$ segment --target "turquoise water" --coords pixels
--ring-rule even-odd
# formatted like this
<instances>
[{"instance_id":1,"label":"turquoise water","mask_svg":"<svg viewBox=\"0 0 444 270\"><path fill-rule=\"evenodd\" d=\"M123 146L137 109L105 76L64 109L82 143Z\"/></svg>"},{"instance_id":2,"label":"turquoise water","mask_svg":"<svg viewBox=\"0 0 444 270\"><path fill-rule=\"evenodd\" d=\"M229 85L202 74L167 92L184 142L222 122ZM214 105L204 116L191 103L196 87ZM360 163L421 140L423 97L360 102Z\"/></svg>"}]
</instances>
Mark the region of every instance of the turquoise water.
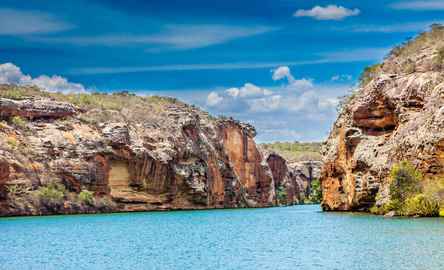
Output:
<instances>
[{"instance_id":1,"label":"turquoise water","mask_svg":"<svg viewBox=\"0 0 444 270\"><path fill-rule=\"evenodd\" d=\"M0 269L190 269L252 269L301 269L305 270L320 269L378 269L425 269L444 269L444 219L390 219L374 216L342 213L321 213L318 206L296 206L284 208L224 210L141 213L96 215L6 218L0 219Z\"/></svg>"}]
</instances>

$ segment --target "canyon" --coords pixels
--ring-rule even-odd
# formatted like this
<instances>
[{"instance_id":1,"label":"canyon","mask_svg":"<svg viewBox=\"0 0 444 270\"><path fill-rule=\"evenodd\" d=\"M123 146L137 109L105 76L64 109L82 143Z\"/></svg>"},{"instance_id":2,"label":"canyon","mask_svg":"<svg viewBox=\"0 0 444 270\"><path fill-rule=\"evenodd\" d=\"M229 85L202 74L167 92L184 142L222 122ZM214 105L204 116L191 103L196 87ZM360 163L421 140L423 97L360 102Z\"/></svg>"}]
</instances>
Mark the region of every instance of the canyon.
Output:
<instances>
[{"instance_id":1,"label":"canyon","mask_svg":"<svg viewBox=\"0 0 444 270\"><path fill-rule=\"evenodd\" d=\"M322 209L326 211L369 211L383 208L391 202L393 177L391 173L397 165L407 161L424 181L418 184L440 182L444 175L444 26L434 25L431 30L393 49L383 62L367 68L362 74L359 87L343 100L338 117L321 151L322 161L309 160L294 162L288 160L267 145L260 146L255 143L256 130L252 125L224 117L215 117L200 109L172 98L152 96L142 97L127 92L111 93L87 93L67 94L47 92L33 86L0 85L0 216L146 211L157 210L266 207L303 203L309 197L313 179L320 179L322 191ZM436 188L433 200L444 201L444 187Z\"/></svg>"},{"instance_id":2,"label":"canyon","mask_svg":"<svg viewBox=\"0 0 444 270\"><path fill-rule=\"evenodd\" d=\"M228 118L215 118L199 109L171 98L137 96L127 93L104 94L94 93L70 94L50 93L31 86L0 85L0 216L89 213L131 211L252 207L267 207L279 205L290 205L302 202L310 187L311 177L303 170L306 165L290 166L278 153L261 151L254 141L256 132L253 126ZM277 193L284 193L284 198Z\"/></svg>"}]
</instances>

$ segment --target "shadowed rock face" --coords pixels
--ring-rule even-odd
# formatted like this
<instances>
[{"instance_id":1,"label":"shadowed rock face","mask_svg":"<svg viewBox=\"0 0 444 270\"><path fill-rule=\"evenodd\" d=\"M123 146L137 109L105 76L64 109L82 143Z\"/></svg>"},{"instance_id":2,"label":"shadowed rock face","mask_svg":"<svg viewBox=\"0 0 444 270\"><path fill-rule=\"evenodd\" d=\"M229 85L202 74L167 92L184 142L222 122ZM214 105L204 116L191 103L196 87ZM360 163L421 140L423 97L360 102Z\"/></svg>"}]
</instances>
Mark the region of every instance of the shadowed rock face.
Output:
<instances>
[{"instance_id":1,"label":"shadowed rock face","mask_svg":"<svg viewBox=\"0 0 444 270\"><path fill-rule=\"evenodd\" d=\"M321 179L323 191L323 201L322 205L325 210L366 210L374 204L380 205L389 197L388 186L390 170L394 164L404 160L410 161L427 177L440 177L444 175L444 161L442 157L442 147L444 139L444 77L441 68L436 66L437 60L442 61L439 54L443 42L428 41L429 33L412 43L400 53L390 55L381 66L379 71L370 82L357 90L354 96L343 109L337 120L323 149L324 161ZM406 63L413 65L413 69L405 70ZM425 45L418 45L425 40Z\"/></svg>"},{"instance_id":2,"label":"shadowed rock face","mask_svg":"<svg viewBox=\"0 0 444 270\"><path fill-rule=\"evenodd\" d=\"M246 192L243 192L248 206L263 205L272 205L275 193L274 190L274 186L273 177L267 165L263 160L262 154L259 152L253 139L254 131L251 127L246 127L242 129L238 128L235 123L227 123L222 125L221 129L223 134L223 144L229 159L233 167L235 173L238 177L240 187Z\"/></svg>"},{"instance_id":3,"label":"shadowed rock face","mask_svg":"<svg viewBox=\"0 0 444 270\"><path fill-rule=\"evenodd\" d=\"M285 191L286 197L286 203L291 205L293 204L304 203L304 199L309 197L311 190L311 182L315 179L319 179L319 173L321 165L321 162L313 161L305 161L289 163L282 157L278 154L273 152L265 153L265 159L271 171L273 177L275 189L276 191L281 190Z\"/></svg>"},{"instance_id":4,"label":"shadowed rock face","mask_svg":"<svg viewBox=\"0 0 444 270\"><path fill-rule=\"evenodd\" d=\"M7 182L9 178L10 171L9 170L9 165L6 160L0 160L0 199L2 199L6 198L6 194L5 185Z\"/></svg>"},{"instance_id":5,"label":"shadowed rock face","mask_svg":"<svg viewBox=\"0 0 444 270\"><path fill-rule=\"evenodd\" d=\"M80 109L71 104L34 96L33 98L24 97L20 100L0 99L0 114L3 120L0 130L0 215L22 215L116 211L133 211L235 207L263 207L275 205L275 182L271 171L262 153L258 150L254 141L255 132L253 127L233 120L214 119L204 112L179 102L172 103L164 102L161 106L153 107L156 111L137 116L129 107L119 111L107 109ZM67 189L61 205L50 207L38 200L38 189L51 183L59 183ZM107 198L111 202L104 206L96 204L87 206L78 202L78 194L83 190L92 191L97 202ZM15 116L26 118L24 126L17 126L10 120ZM18 187L24 192L7 192Z\"/></svg>"},{"instance_id":6,"label":"shadowed rock face","mask_svg":"<svg viewBox=\"0 0 444 270\"><path fill-rule=\"evenodd\" d=\"M375 96L367 100L353 108L352 115L354 127L355 126L359 128L366 133L370 135L377 135L386 131L391 131L396 128L397 124L397 116L394 111L395 107L386 97L382 96Z\"/></svg>"}]
</instances>

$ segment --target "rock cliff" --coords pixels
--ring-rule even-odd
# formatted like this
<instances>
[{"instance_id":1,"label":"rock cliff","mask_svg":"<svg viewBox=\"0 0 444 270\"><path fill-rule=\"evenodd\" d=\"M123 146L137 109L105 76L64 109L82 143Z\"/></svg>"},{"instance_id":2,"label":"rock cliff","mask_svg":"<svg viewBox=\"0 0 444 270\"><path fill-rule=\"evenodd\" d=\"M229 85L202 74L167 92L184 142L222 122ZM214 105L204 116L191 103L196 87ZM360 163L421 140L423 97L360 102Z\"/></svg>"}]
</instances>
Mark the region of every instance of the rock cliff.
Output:
<instances>
[{"instance_id":1,"label":"rock cliff","mask_svg":"<svg viewBox=\"0 0 444 270\"><path fill-rule=\"evenodd\" d=\"M266 207L278 204L276 190L284 181L291 198L286 203L291 204L298 202L300 187L295 177L291 178L285 161L277 155L266 156L259 151L254 140L255 130L252 126L230 119L217 119L194 107L169 98L135 96L127 93L112 94L77 94L67 95L43 92L36 88L1 85L0 90L0 194L0 215L32 215L62 213L85 213L90 212L220 208L229 207Z\"/></svg>"},{"instance_id":2,"label":"rock cliff","mask_svg":"<svg viewBox=\"0 0 444 270\"><path fill-rule=\"evenodd\" d=\"M421 34L415 39L394 49L382 63L366 69L361 78L361 86L348 97L323 149L324 161L321 179L323 191L323 210L366 210L375 205L381 205L390 198L389 189L390 171L394 164L404 161L409 161L428 179L444 176L444 27L434 24L431 31Z\"/></svg>"},{"instance_id":3,"label":"rock cliff","mask_svg":"<svg viewBox=\"0 0 444 270\"><path fill-rule=\"evenodd\" d=\"M312 193L311 190L312 182L317 179L319 179L320 173L321 162L317 161L311 161L289 162L276 152L263 151L265 155L265 159L271 171L274 180L277 202L279 204L290 204L317 203L320 201L310 201Z\"/></svg>"}]
</instances>

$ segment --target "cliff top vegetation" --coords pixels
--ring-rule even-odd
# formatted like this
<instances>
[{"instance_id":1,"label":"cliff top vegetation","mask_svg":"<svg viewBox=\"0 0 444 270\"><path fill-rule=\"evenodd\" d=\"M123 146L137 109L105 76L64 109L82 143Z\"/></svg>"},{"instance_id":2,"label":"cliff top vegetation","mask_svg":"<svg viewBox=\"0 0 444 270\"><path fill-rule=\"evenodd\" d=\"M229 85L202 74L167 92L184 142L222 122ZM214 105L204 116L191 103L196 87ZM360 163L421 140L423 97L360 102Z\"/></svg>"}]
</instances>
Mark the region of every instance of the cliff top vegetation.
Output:
<instances>
[{"instance_id":1,"label":"cliff top vegetation","mask_svg":"<svg viewBox=\"0 0 444 270\"><path fill-rule=\"evenodd\" d=\"M5 84L0 84L0 98L5 98L15 100L22 100L40 98L53 100L73 104L84 113L79 117L84 121L97 123L109 121L119 122L124 121L144 122L149 121L163 121L160 119L168 119L171 113L189 114L198 115L201 119L214 120L212 116L196 107L182 102L175 98L158 96L144 96L138 95L125 91L110 93L96 92L74 93L70 93L50 92L42 90L35 86L21 86Z\"/></svg>"},{"instance_id":2,"label":"cliff top vegetation","mask_svg":"<svg viewBox=\"0 0 444 270\"><path fill-rule=\"evenodd\" d=\"M444 25L438 24L432 24L429 31L421 33L414 38L410 38L401 44L393 48L385 58L384 63L379 63L366 67L360 77L359 81L361 87L365 86L374 78L381 73L409 74L418 70L417 62L422 56L430 54L429 51L432 51L431 56L432 54L431 64L429 68L436 71L441 70L444 66Z\"/></svg>"},{"instance_id":3,"label":"cliff top vegetation","mask_svg":"<svg viewBox=\"0 0 444 270\"><path fill-rule=\"evenodd\" d=\"M174 98L157 96L141 96L125 91L110 93L95 92L89 93L71 93L67 94L58 92L50 92L44 91L34 86L18 86L5 84L0 86L0 97L17 100L25 99L31 97L36 97L47 98L62 102L68 102L73 104L82 109L102 109L121 110L124 108L134 108L146 106L153 108L159 107L163 105L172 104L187 105Z\"/></svg>"},{"instance_id":4,"label":"cliff top vegetation","mask_svg":"<svg viewBox=\"0 0 444 270\"><path fill-rule=\"evenodd\" d=\"M321 143L319 142L309 142L305 143L296 141L294 142L284 142L264 143L260 145L264 150L273 151L284 157L287 161L303 161L307 160L320 161L321 157L320 151Z\"/></svg>"}]
</instances>

